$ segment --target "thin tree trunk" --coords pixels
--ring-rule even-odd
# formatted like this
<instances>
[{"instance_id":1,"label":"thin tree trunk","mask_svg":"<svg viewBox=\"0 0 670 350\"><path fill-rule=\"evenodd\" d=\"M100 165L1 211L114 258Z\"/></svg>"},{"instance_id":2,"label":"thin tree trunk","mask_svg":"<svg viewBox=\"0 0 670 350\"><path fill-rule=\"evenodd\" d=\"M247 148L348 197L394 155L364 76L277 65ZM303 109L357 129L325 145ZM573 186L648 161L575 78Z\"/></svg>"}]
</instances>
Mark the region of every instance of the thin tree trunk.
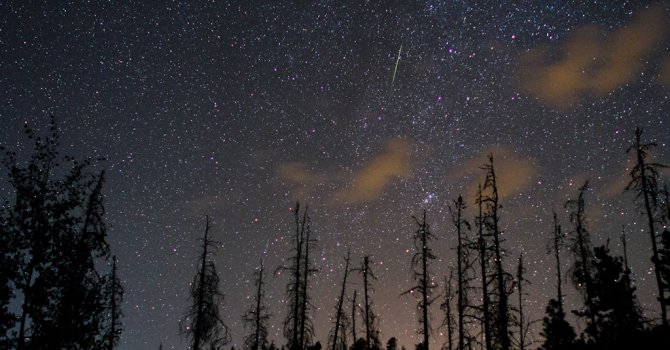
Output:
<instances>
[{"instance_id":1,"label":"thin tree trunk","mask_svg":"<svg viewBox=\"0 0 670 350\"><path fill-rule=\"evenodd\" d=\"M428 306L429 302L428 297L428 281L427 258L427 228L425 227L426 223L426 213L424 209L423 216L423 221L422 238L421 236L422 244L422 292L423 332L423 336L424 350L429 350L429 329Z\"/></svg>"},{"instance_id":2,"label":"thin tree trunk","mask_svg":"<svg viewBox=\"0 0 670 350\"><path fill-rule=\"evenodd\" d=\"M302 240L302 233L299 214L299 203L296 203L294 214L296 225L296 245L297 249L296 256L296 260L294 272L294 296L293 319L293 329L291 349L294 350L301 350L301 344L299 344L298 332L299 320L300 292L300 287L301 277L300 270L301 266ZM304 228L304 221L303 226Z\"/></svg>"},{"instance_id":3,"label":"thin tree trunk","mask_svg":"<svg viewBox=\"0 0 670 350\"><path fill-rule=\"evenodd\" d=\"M342 314L343 303L349 269L350 255L348 251L345 264L345 271L340 295L337 308L336 316L336 320L334 332L333 337L332 350L336 350L337 343L338 339L338 335L340 326L340 322Z\"/></svg>"},{"instance_id":4,"label":"thin tree trunk","mask_svg":"<svg viewBox=\"0 0 670 350\"><path fill-rule=\"evenodd\" d=\"M464 314L465 308L463 291L464 293L464 277L465 272L463 269L463 254L462 231L461 222L462 224L462 214L463 200L460 195L456 203L457 209L456 225L458 242L457 249L457 268L458 274L457 278L458 288L458 300L457 302L459 339L458 348L460 350L464 350L465 343L464 338Z\"/></svg>"},{"instance_id":5,"label":"thin tree trunk","mask_svg":"<svg viewBox=\"0 0 670 350\"><path fill-rule=\"evenodd\" d=\"M355 289L354 291L352 303L352 332L353 340L352 344L356 342L357 338L356 329L356 306L357 292Z\"/></svg>"},{"instance_id":6,"label":"thin tree trunk","mask_svg":"<svg viewBox=\"0 0 670 350\"><path fill-rule=\"evenodd\" d=\"M365 309L365 313L364 318L365 316L366 336L366 350L370 350L370 340L371 336L370 321L369 298L368 273L369 256L364 256L364 269L363 273L364 281L364 293Z\"/></svg>"},{"instance_id":7,"label":"thin tree trunk","mask_svg":"<svg viewBox=\"0 0 670 350\"><path fill-rule=\"evenodd\" d=\"M478 223L478 234L479 232L478 243L479 248L482 282L482 308L483 313L485 345L485 350L492 350L492 346L490 330L489 299L487 278L486 243L483 234L483 222L481 184L478 190L478 206L479 210Z\"/></svg>"},{"instance_id":8,"label":"thin tree trunk","mask_svg":"<svg viewBox=\"0 0 670 350\"><path fill-rule=\"evenodd\" d=\"M562 315L563 311L563 305L562 282L562 277L560 259L560 248L561 232L561 228L558 224L556 212L553 213L554 225L554 251L556 263L557 279L557 298L559 311Z\"/></svg>"},{"instance_id":9,"label":"thin tree trunk","mask_svg":"<svg viewBox=\"0 0 670 350\"><path fill-rule=\"evenodd\" d=\"M668 323L666 305L664 294L663 284L660 272L661 267L659 265L658 252L655 225L652 209L652 204L656 201L652 198L652 193L650 193L645 172L646 164L643 155L643 151L641 147L641 129L636 129L636 152L638 164L640 168L640 178L645 207L652 246L652 262L654 266L655 277L657 282L658 292L658 299L660 304L662 324L665 329L669 327Z\"/></svg>"}]
</instances>

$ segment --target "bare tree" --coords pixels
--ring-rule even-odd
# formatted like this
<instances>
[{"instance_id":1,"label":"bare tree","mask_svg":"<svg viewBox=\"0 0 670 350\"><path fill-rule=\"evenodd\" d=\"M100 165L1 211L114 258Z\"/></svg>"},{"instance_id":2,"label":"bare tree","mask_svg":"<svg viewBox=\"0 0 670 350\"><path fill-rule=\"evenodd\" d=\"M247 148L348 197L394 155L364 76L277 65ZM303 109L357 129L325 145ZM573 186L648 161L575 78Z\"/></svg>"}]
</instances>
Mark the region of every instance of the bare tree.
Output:
<instances>
[{"instance_id":1,"label":"bare tree","mask_svg":"<svg viewBox=\"0 0 670 350\"><path fill-rule=\"evenodd\" d=\"M411 264L413 269L413 279L418 283L403 293L403 295L416 292L419 293L420 302L416 305L420 312L419 323L421 327L418 333L423 335L423 350L429 350L429 331L430 327L429 322L429 307L434 300L431 297L431 291L438 286L432 282L429 270L430 262L436 258L428 244L430 240L436 239L432 233L426 220L426 211L424 210L421 220L412 215L412 217L419 228L414 232L414 241L415 253L413 256Z\"/></svg>"},{"instance_id":2,"label":"bare tree","mask_svg":"<svg viewBox=\"0 0 670 350\"><path fill-rule=\"evenodd\" d=\"M376 329L376 323L377 319L375 314L373 311L373 305L371 297L371 293L373 289L371 285L372 280L376 280L377 278L370 267L371 262L369 256L364 256L362 266L356 270L363 276L364 290L364 306L363 313L365 326L366 336L365 340L366 344L366 350L375 349L379 348L379 344L378 333Z\"/></svg>"},{"instance_id":3,"label":"bare tree","mask_svg":"<svg viewBox=\"0 0 670 350\"><path fill-rule=\"evenodd\" d=\"M202 240L202 250L199 259L199 268L192 283L190 292L191 304L184 318L180 323L180 333L190 338L193 350L208 349L220 349L230 341L230 336L227 327L222 320L219 313L219 305L223 304L224 296L219 287L219 277L214 263L211 258L212 251L216 249L219 243L211 239L209 232L211 228L209 216L206 216L206 224L204 236Z\"/></svg>"},{"instance_id":4,"label":"bare tree","mask_svg":"<svg viewBox=\"0 0 670 350\"><path fill-rule=\"evenodd\" d=\"M482 303L481 309L482 319L482 327L484 336L485 350L492 350L491 312L490 307L489 282L490 281L488 273L488 263L490 252L487 242L484 235L484 221L482 193L481 184L478 189L476 202L478 206L477 226L478 230L478 234L477 247L479 255L481 277Z\"/></svg>"},{"instance_id":5,"label":"bare tree","mask_svg":"<svg viewBox=\"0 0 670 350\"><path fill-rule=\"evenodd\" d=\"M347 283L347 278L349 273L350 253L348 251L345 261L344 277L342 282L340 295L336 307L335 326L331 333L331 350L337 350L338 343L341 349L346 349L346 335L344 331L347 320L346 314L344 312L343 307L345 294ZM341 327L343 331L340 331Z\"/></svg>"},{"instance_id":6,"label":"bare tree","mask_svg":"<svg viewBox=\"0 0 670 350\"><path fill-rule=\"evenodd\" d=\"M661 277L658 253L658 234L656 230L656 224L663 217L659 213L657 203L659 192L658 181L660 168L666 168L665 165L648 161L649 151L652 147L658 146L654 143L641 143L642 129L636 128L634 144L627 149L627 153L634 152L636 159L635 165L630 172L631 180L625 190L636 192L635 202L640 210L640 213L646 217L651 242L652 252L652 261L654 268L658 291L658 299L660 304L662 324L664 328L668 328L667 305L664 296L669 287L664 285Z\"/></svg>"},{"instance_id":7,"label":"bare tree","mask_svg":"<svg viewBox=\"0 0 670 350\"><path fill-rule=\"evenodd\" d=\"M495 280L496 284L495 291L497 311L496 337L502 350L508 350L510 347L510 341L508 328L510 319L508 300L510 291L508 287L510 277L505 271L503 267L503 250L501 246L502 241L501 237L499 209L500 207L498 190L497 185L497 179L493 162L493 157L491 153L488 158L488 162L481 168L486 172L484 184L482 189L483 195L479 198L486 210L484 214L483 223L492 239L492 244L494 268Z\"/></svg>"},{"instance_id":8,"label":"bare tree","mask_svg":"<svg viewBox=\"0 0 670 350\"><path fill-rule=\"evenodd\" d=\"M253 305L248 309L243 318L245 328L248 327L252 330L246 337L244 342L247 349L252 350L257 350L264 349L267 344L267 337L268 333L267 328L267 323L271 315L270 315L264 302L265 296L265 280L263 260L261 259L259 268L254 273L255 296Z\"/></svg>"},{"instance_id":9,"label":"bare tree","mask_svg":"<svg viewBox=\"0 0 670 350\"><path fill-rule=\"evenodd\" d=\"M447 334L447 342L443 345L443 350L453 350L453 344L454 322L455 324L454 316L452 311L452 307L454 296L454 292L452 288L454 271L451 267L449 277L444 276L444 288L443 301L440 305L440 309L444 312L444 317L441 326L442 327L446 328Z\"/></svg>"},{"instance_id":10,"label":"bare tree","mask_svg":"<svg viewBox=\"0 0 670 350\"><path fill-rule=\"evenodd\" d=\"M311 230L310 225L310 218L306 207L301 216L300 209L300 204L296 203L294 213L295 227L294 254L289 258L290 266L281 266L275 271L277 273L285 271L290 273L291 279L287 285L286 290L289 311L284 321L284 334L291 350L302 350L310 340L313 333L313 329L308 311L311 306L309 302L308 285L308 279L316 270L311 265L309 254L309 247L315 242L310 237Z\"/></svg>"},{"instance_id":11,"label":"bare tree","mask_svg":"<svg viewBox=\"0 0 670 350\"><path fill-rule=\"evenodd\" d=\"M467 237L465 232L471 229L470 223L463 217L463 212L467 207L461 195L453 202L453 206L447 206L457 234L457 244L456 248L457 258L457 316L458 338L458 350L465 350L466 344L471 341L465 331L467 313L469 306L468 293L470 286L471 276L474 262L470 255L471 250L467 249L473 244Z\"/></svg>"},{"instance_id":12,"label":"bare tree","mask_svg":"<svg viewBox=\"0 0 670 350\"><path fill-rule=\"evenodd\" d=\"M593 267L592 265L593 255L590 238L586 223L585 204L584 196L588 188L588 180L583 186L579 188L579 194L577 200L569 199L564 206L570 210L570 221L573 226L570 236L571 242L570 248L575 260L572 270L572 278L574 286L581 292L585 302L586 310L578 314L588 317L591 325L596 326L594 301L593 276Z\"/></svg>"}]
</instances>

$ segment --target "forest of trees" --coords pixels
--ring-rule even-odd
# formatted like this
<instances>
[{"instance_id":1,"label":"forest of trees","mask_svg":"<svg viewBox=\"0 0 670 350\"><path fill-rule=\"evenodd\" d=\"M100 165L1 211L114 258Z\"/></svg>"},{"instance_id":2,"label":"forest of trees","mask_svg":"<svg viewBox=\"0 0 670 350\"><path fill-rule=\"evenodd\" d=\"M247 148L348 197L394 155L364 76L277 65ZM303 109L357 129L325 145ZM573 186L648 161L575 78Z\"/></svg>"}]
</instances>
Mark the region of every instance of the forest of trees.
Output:
<instances>
[{"instance_id":1,"label":"forest of trees","mask_svg":"<svg viewBox=\"0 0 670 350\"><path fill-rule=\"evenodd\" d=\"M442 350L575 349L670 349L670 335L667 312L670 297L670 217L670 192L659 171L666 166L653 161L651 154L657 144L644 142L642 130L637 129L627 153L635 160L626 190L633 194L631 209L639 213L648 234L659 315L644 314L638 300L626 249L626 235L622 235L623 256L614 256L607 245L593 246L588 217L588 180L562 204L568 214L564 221L554 212L551 227L547 227L546 242L551 260L555 262L556 296L547 301L545 316L540 320L528 320L526 305L528 281L522 255L513 261L501 228L501 201L493 155L482 165L483 179L471 204L478 215L466 218L467 200L458 194L448 207L451 229L438 235L432 231L426 211L415 219L414 253L410 262L414 284L397 297L416 296L417 301L417 333L421 337L416 350L429 350L430 331L441 326L447 335ZM2 148L2 166L13 191L0 208L0 349L115 349L123 330L121 305L124 291L117 274L117 262L108 245L103 202L104 173L95 158L81 160L59 154L58 128L53 118L47 136L41 138L27 125L24 133L33 145L31 158L22 163L14 151ZM375 268L372 252L356 259L347 253L335 305L321 308L332 312L332 326L325 344L315 339L313 319L316 309L311 289L319 269L313 258L318 242L312 229L309 208L296 203L293 213L295 229L286 265L275 268L275 273L286 277L286 311L272 316L265 297L268 273L262 259L253 275L252 301L242 319L247 333L242 336L244 350L275 350L279 347L269 338L268 324L273 316L283 320L284 342L279 348L294 350L319 350L325 345L332 350L381 350L380 321L374 310ZM225 349L232 338L222 316L224 296L215 262L217 245L210 218L206 217L195 273L189 291L189 305L178 326L190 349ZM455 256L449 276L434 276L432 268L441 252L434 251L430 243L439 236L455 238ZM575 310L567 310L565 283L571 283L580 301ZM529 331L533 322L541 322L540 341L530 342ZM430 313L438 299L443 322L432 325ZM398 350L398 340L394 336L384 343L386 350ZM567 316L570 312L584 325L577 330ZM351 280L358 279L363 290L353 290Z\"/></svg>"}]
</instances>

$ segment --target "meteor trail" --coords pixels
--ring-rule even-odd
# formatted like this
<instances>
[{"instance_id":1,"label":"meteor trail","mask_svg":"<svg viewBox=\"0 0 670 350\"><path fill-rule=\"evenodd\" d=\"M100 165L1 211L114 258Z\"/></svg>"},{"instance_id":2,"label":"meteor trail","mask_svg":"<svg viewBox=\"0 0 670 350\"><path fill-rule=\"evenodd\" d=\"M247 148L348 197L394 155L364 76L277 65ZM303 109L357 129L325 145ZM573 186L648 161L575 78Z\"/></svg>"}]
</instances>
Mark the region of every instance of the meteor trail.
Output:
<instances>
[{"instance_id":1,"label":"meteor trail","mask_svg":"<svg viewBox=\"0 0 670 350\"><path fill-rule=\"evenodd\" d=\"M396 76L397 71L400 58L400 57L402 50L402 44L401 42L395 65L393 72L392 79L392 84L394 83Z\"/></svg>"}]
</instances>

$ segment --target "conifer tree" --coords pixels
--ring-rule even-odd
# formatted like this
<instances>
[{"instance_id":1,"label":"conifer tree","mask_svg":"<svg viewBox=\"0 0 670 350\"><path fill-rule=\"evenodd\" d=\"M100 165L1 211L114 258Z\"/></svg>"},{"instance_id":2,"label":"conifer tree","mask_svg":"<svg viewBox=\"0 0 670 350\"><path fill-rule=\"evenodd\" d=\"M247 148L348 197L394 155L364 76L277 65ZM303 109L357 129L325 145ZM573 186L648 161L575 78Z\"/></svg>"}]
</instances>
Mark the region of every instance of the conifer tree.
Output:
<instances>
[{"instance_id":1,"label":"conifer tree","mask_svg":"<svg viewBox=\"0 0 670 350\"><path fill-rule=\"evenodd\" d=\"M658 181L660 168L665 168L665 165L649 161L649 152L653 147L658 146L654 143L643 143L641 139L642 131L640 128L636 128L634 143L627 149L627 153L633 152L635 157L636 163L630 172L631 180L627 186L626 190L635 192L635 202L640 210L640 214L645 216L651 241L652 255L651 259L653 264L658 291L658 298L660 305L662 326L667 329L669 326L667 314L667 304L664 297L670 286L664 285L661 276L661 267L659 266L657 225L660 218L659 209L657 205L658 201L659 191Z\"/></svg>"},{"instance_id":2,"label":"conifer tree","mask_svg":"<svg viewBox=\"0 0 670 350\"><path fill-rule=\"evenodd\" d=\"M412 258L413 278L417 284L402 294L418 292L420 300L417 306L420 312L419 323L421 327L418 333L423 335L423 349L429 350L429 307L434 300L431 296L431 291L437 287L432 281L429 269L431 261L437 259L429 245L429 241L436 239L430 231L429 225L426 221L426 211L424 210L421 220L412 215L412 217L419 228L414 232L414 239L415 253Z\"/></svg>"},{"instance_id":3,"label":"conifer tree","mask_svg":"<svg viewBox=\"0 0 670 350\"><path fill-rule=\"evenodd\" d=\"M463 212L467 207L461 195L448 208L454 226L456 230L457 238L456 254L457 256L457 288L456 292L457 298L456 308L457 314L458 342L457 346L458 350L465 350L466 345L470 343L471 340L465 329L468 322L467 318L470 304L469 303L468 293L473 272L473 260L470 255L471 249L467 249L474 244L466 237L466 232L471 229L469 222L464 218Z\"/></svg>"},{"instance_id":4,"label":"conifer tree","mask_svg":"<svg viewBox=\"0 0 670 350\"><path fill-rule=\"evenodd\" d=\"M309 255L309 250L316 240L310 237L311 233L310 220L307 206L301 216L300 209L300 204L297 203L294 211L295 229L295 243L293 255L289 258L290 266L280 266L277 270L277 272L287 271L291 278L286 288L287 304L289 311L284 321L284 334L287 340L290 350L303 350L311 340L313 333L313 329L309 312L311 306L309 292L309 277L317 271L311 265L311 261Z\"/></svg>"},{"instance_id":5,"label":"conifer tree","mask_svg":"<svg viewBox=\"0 0 670 350\"><path fill-rule=\"evenodd\" d=\"M211 256L219 243L211 239L209 232L211 228L209 216L206 216L205 232L202 241L201 251L198 261L198 270L191 285L190 296L191 302L184 318L180 323L180 333L190 339L192 350L211 349L219 349L230 342L228 328L220 317L219 306L223 304L224 296L219 287L219 277L213 260Z\"/></svg>"},{"instance_id":6,"label":"conifer tree","mask_svg":"<svg viewBox=\"0 0 670 350\"><path fill-rule=\"evenodd\" d=\"M378 333L376 329L377 319L376 315L373 310L373 304L371 294L374 289L371 287L372 280L376 280L377 278L374 274L370 266L371 264L369 256L364 256L362 266L356 270L363 276L364 296L363 318L365 329L365 350L379 349L380 346L378 337Z\"/></svg>"},{"instance_id":7,"label":"conifer tree","mask_svg":"<svg viewBox=\"0 0 670 350\"><path fill-rule=\"evenodd\" d=\"M267 337L268 336L267 323L270 317L265 301L265 272L262 258L259 267L254 273L254 283L255 291L254 302L247 311L243 317L244 324L245 328L249 327L251 331L245 338L244 343L247 350L258 350L265 349L268 342Z\"/></svg>"},{"instance_id":8,"label":"conifer tree","mask_svg":"<svg viewBox=\"0 0 670 350\"><path fill-rule=\"evenodd\" d=\"M593 272L592 259L593 253L591 247L591 243L586 221L585 200L585 194L588 188L588 180L579 190L578 198L568 200L564 206L570 210L570 221L573 226L572 230L569 232L571 243L569 247L574 259L574 265L572 268L572 281L574 286L581 294L585 302L585 309L575 313L582 317L587 317L589 324L595 326L596 322L595 316L594 297L595 293L593 283ZM589 334L597 336L597 333L592 332ZM598 339L593 339L597 342Z\"/></svg>"},{"instance_id":9,"label":"conifer tree","mask_svg":"<svg viewBox=\"0 0 670 350\"><path fill-rule=\"evenodd\" d=\"M494 167L492 153L488 158L488 162L481 168L486 172L484 184L482 190L484 194L481 199L485 209L483 223L486 228L488 236L492 239L492 248L494 268L495 284L494 292L496 311L496 332L494 333L501 349L506 350L510 349L510 337L508 328L510 320L509 311L509 299L510 290L508 287L511 276L504 270L503 263L503 259L504 251L501 245L503 241L501 235L499 210L500 206L497 184L497 178Z\"/></svg>"}]
</instances>

